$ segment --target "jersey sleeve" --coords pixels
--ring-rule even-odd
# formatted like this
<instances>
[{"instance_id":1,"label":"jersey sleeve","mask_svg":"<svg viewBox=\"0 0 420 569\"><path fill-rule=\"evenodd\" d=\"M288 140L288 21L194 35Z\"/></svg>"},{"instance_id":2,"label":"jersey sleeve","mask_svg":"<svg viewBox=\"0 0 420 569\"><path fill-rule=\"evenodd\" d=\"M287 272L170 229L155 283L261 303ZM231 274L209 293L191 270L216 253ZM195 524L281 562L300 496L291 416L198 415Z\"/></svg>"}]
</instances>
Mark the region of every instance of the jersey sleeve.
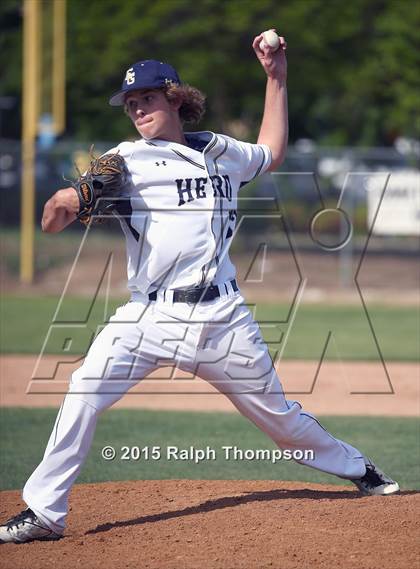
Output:
<instances>
[{"instance_id":1,"label":"jersey sleeve","mask_svg":"<svg viewBox=\"0 0 420 569\"><path fill-rule=\"evenodd\" d=\"M266 172L270 166L272 161L271 149L266 144L254 144L231 139L229 139L229 143L233 145L235 160L240 171L241 186L249 182L258 176Z\"/></svg>"}]
</instances>

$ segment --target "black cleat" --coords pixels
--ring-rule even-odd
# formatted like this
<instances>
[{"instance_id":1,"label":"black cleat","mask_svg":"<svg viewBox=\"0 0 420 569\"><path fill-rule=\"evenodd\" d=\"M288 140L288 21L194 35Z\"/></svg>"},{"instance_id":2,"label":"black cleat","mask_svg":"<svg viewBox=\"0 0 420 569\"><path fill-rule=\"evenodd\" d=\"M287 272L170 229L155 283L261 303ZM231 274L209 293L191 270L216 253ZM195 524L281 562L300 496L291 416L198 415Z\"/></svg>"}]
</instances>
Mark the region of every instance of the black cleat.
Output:
<instances>
[{"instance_id":1,"label":"black cleat","mask_svg":"<svg viewBox=\"0 0 420 569\"><path fill-rule=\"evenodd\" d=\"M398 483L390 478L370 461L369 459L366 459L366 473L361 479L353 479L351 480L364 495L389 495L399 491L399 487Z\"/></svg>"}]
</instances>

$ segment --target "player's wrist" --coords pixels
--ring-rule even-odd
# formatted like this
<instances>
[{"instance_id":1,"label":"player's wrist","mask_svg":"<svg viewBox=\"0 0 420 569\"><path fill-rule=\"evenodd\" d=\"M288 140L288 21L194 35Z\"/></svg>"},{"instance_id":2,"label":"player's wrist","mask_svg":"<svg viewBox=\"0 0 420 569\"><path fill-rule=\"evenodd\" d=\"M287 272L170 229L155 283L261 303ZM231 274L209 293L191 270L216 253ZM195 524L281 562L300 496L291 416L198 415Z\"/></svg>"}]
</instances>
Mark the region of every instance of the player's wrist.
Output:
<instances>
[{"instance_id":1,"label":"player's wrist","mask_svg":"<svg viewBox=\"0 0 420 569\"><path fill-rule=\"evenodd\" d=\"M271 74L267 73L267 84L271 84L279 88L286 88L287 84L287 73L283 73L281 74L275 73Z\"/></svg>"},{"instance_id":2,"label":"player's wrist","mask_svg":"<svg viewBox=\"0 0 420 569\"><path fill-rule=\"evenodd\" d=\"M63 209L70 213L77 214L79 211L80 204L79 203L79 199L76 191L74 187L70 187L61 190L56 193L54 197L55 197L54 204L57 209Z\"/></svg>"}]
</instances>

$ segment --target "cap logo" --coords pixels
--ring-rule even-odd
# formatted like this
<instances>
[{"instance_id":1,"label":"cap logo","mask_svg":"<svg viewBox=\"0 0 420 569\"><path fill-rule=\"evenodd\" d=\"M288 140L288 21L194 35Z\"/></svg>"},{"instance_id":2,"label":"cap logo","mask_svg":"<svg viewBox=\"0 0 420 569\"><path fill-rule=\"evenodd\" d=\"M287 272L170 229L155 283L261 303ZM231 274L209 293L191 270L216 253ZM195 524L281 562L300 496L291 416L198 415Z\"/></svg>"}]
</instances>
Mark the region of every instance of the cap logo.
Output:
<instances>
[{"instance_id":1,"label":"cap logo","mask_svg":"<svg viewBox=\"0 0 420 569\"><path fill-rule=\"evenodd\" d=\"M133 68L129 68L126 73L125 80L126 84L129 85L133 84L135 81L135 73Z\"/></svg>"}]
</instances>

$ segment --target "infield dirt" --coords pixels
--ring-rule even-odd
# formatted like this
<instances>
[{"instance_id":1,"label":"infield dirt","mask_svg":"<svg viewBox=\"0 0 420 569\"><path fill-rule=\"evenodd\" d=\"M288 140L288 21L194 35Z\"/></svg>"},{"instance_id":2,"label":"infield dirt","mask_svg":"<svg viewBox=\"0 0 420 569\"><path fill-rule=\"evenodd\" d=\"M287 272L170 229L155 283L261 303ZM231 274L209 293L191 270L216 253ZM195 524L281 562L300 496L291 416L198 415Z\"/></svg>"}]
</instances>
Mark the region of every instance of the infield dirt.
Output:
<instances>
[{"instance_id":1,"label":"infield dirt","mask_svg":"<svg viewBox=\"0 0 420 569\"><path fill-rule=\"evenodd\" d=\"M343 487L291 482L265 481L217 481L165 480L76 485L72 492L70 513L64 538L57 542L36 542L20 545L2 544L0 567L10 569L83 568L211 569L314 568L397 569L417 566L420 552L417 539L420 523L417 513L420 506L420 493L411 491L388 497L363 497L355 490ZM19 491L1 492L1 519L16 514L22 507Z\"/></svg>"},{"instance_id":2,"label":"infield dirt","mask_svg":"<svg viewBox=\"0 0 420 569\"><path fill-rule=\"evenodd\" d=\"M285 361L278 370L288 399L298 399L307 410L318 415L406 416L418 416L420 397L420 384L416 380L419 372L417 363L391 362L386 365L392 381L388 384L380 364L373 362L324 362L317 381L312 392L308 392L317 363L309 361ZM132 389L116 404L115 408L138 408L192 411L236 411L230 401L207 383L198 378L193 379L178 370L174 379L165 380L161 372L152 374ZM0 386L0 402L2 407L20 406L29 407L59 407L67 390L70 374L81 364L63 363L58 369L54 380L31 380L37 356L27 355L0 355L0 372L2 379ZM47 369L54 369L61 357L56 356L44 356ZM353 384L347 381L348 377L359 379ZM352 391L367 391L367 393L352 393Z\"/></svg>"}]
</instances>

